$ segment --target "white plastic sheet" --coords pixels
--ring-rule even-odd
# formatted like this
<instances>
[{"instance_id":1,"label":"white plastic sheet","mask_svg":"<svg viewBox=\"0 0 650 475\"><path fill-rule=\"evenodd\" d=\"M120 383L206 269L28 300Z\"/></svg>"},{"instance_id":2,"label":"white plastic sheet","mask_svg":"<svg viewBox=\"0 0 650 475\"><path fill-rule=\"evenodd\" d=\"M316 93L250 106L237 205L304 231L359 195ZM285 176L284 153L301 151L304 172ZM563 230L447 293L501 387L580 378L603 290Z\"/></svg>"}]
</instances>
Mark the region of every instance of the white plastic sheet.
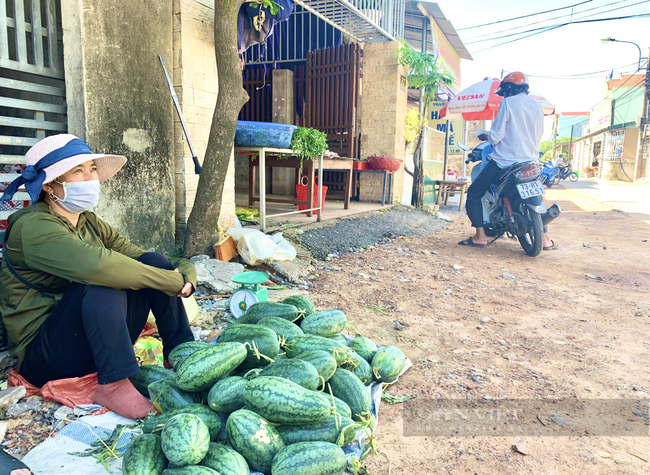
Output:
<instances>
[{"instance_id":1,"label":"white plastic sheet","mask_svg":"<svg viewBox=\"0 0 650 475\"><path fill-rule=\"evenodd\" d=\"M258 230L241 228L234 227L227 231L233 238L237 244L239 254L247 264L252 265L277 261L291 261L296 258L297 252L293 245L284 238L281 233L277 233L271 236L265 234Z\"/></svg>"}]
</instances>

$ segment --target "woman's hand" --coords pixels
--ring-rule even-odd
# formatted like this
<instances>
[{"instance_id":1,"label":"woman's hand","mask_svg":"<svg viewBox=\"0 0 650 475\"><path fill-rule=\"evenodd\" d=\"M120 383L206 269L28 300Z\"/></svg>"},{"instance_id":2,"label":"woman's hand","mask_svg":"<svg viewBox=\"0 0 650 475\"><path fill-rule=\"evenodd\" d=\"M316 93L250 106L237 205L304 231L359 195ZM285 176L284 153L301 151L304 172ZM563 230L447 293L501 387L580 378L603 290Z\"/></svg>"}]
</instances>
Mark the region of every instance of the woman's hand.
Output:
<instances>
[{"instance_id":1,"label":"woman's hand","mask_svg":"<svg viewBox=\"0 0 650 475\"><path fill-rule=\"evenodd\" d=\"M185 298L190 296L193 293L194 289L192 283L188 282L186 282L177 296L177 297L181 297ZM179 272L179 268L175 268L177 269L174 269L174 272Z\"/></svg>"}]
</instances>

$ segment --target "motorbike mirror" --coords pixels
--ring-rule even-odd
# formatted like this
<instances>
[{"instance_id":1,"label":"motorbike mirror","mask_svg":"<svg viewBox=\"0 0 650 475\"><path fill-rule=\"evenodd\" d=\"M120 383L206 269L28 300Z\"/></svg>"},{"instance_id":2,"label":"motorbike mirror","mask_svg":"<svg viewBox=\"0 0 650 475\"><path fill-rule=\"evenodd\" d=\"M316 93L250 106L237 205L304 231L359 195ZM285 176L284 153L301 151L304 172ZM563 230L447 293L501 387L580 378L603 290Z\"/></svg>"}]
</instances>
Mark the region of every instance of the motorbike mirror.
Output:
<instances>
[{"instance_id":1,"label":"motorbike mirror","mask_svg":"<svg viewBox=\"0 0 650 475\"><path fill-rule=\"evenodd\" d=\"M471 149L466 145L460 142L457 142L457 144L462 150L466 151L470 151Z\"/></svg>"},{"instance_id":2,"label":"motorbike mirror","mask_svg":"<svg viewBox=\"0 0 650 475\"><path fill-rule=\"evenodd\" d=\"M477 134L477 136L481 135L482 134L487 134L489 133L485 130L483 129L479 129L481 130L478 130L476 134Z\"/></svg>"}]
</instances>

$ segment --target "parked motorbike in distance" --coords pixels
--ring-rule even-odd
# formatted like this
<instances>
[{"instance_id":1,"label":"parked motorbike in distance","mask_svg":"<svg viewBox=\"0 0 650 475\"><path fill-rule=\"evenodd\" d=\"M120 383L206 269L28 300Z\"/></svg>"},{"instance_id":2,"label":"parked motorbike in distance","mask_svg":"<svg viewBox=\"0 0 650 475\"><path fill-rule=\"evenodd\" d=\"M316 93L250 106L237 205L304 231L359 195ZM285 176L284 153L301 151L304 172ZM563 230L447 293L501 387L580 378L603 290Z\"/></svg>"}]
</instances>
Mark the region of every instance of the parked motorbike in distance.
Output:
<instances>
[{"instance_id":1,"label":"parked motorbike in distance","mask_svg":"<svg viewBox=\"0 0 650 475\"><path fill-rule=\"evenodd\" d=\"M558 169L558 173L553 177L551 184L554 185L559 184L561 180L568 179L572 182L577 182L579 177L578 176L578 172L572 170L572 166L570 164L565 167L559 166L561 167L555 167Z\"/></svg>"},{"instance_id":2,"label":"parked motorbike in distance","mask_svg":"<svg viewBox=\"0 0 650 475\"><path fill-rule=\"evenodd\" d=\"M541 182L549 189L554 184L558 184L553 180L555 180L560 170L549 162L545 162L540 177Z\"/></svg>"},{"instance_id":3,"label":"parked motorbike in distance","mask_svg":"<svg viewBox=\"0 0 650 475\"><path fill-rule=\"evenodd\" d=\"M541 253L543 245L543 227L560 215L562 209L556 204L547 210L542 198L545 193L540 177L543 166L539 161L531 161L516 164L504 170L502 174L481 199L483 212L484 227L487 235L494 236L494 241L504 235L512 238L516 237L526 254L532 257L536 257ZM460 148L470 153L465 163L476 162L482 162L482 166L474 166L470 174L473 182L485 164L490 145L484 141L472 150L464 144L458 143Z\"/></svg>"}]
</instances>

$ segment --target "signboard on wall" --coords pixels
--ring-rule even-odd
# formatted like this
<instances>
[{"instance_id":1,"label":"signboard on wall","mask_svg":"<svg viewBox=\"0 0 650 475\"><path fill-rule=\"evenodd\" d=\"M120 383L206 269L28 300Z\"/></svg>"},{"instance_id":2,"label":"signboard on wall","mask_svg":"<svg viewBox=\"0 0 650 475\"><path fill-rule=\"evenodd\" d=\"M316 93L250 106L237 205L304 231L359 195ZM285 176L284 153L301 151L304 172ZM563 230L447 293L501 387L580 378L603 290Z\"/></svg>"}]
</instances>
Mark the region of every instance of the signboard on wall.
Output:
<instances>
[{"instance_id":1,"label":"signboard on wall","mask_svg":"<svg viewBox=\"0 0 650 475\"><path fill-rule=\"evenodd\" d=\"M437 24L433 18L430 22L432 32L433 46L433 51L438 60L441 64L448 72L452 73L455 79L455 84L449 88L456 94L460 89L461 79L461 74L460 57Z\"/></svg>"},{"instance_id":2,"label":"signboard on wall","mask_svg":"<svg viewBox=\"0 0 650 475\"><path fill-rule=\"evenodd\" d=\"M448 155L461 155L463 152L457 144L458 141L463 141L463 126L464 120L455 120L449 122L450 126L448 142ZM440 112L446 102L435 102L429 107L428 111L429 119L428 126L444 134L446 131L447 120L440 118Z\"/></svg>"},{"instance_id":3,"label":"signboard on wall","mask_svg":"<svg viewBox=\"0 0 650 475\"><path fill-rule=\"evenodd\" d=\"M591 133L592 132L609 127L612 123L612 98L606 99L596 106L590 114L589 119L589 123Z\"/></svg>"}]
</instances>

